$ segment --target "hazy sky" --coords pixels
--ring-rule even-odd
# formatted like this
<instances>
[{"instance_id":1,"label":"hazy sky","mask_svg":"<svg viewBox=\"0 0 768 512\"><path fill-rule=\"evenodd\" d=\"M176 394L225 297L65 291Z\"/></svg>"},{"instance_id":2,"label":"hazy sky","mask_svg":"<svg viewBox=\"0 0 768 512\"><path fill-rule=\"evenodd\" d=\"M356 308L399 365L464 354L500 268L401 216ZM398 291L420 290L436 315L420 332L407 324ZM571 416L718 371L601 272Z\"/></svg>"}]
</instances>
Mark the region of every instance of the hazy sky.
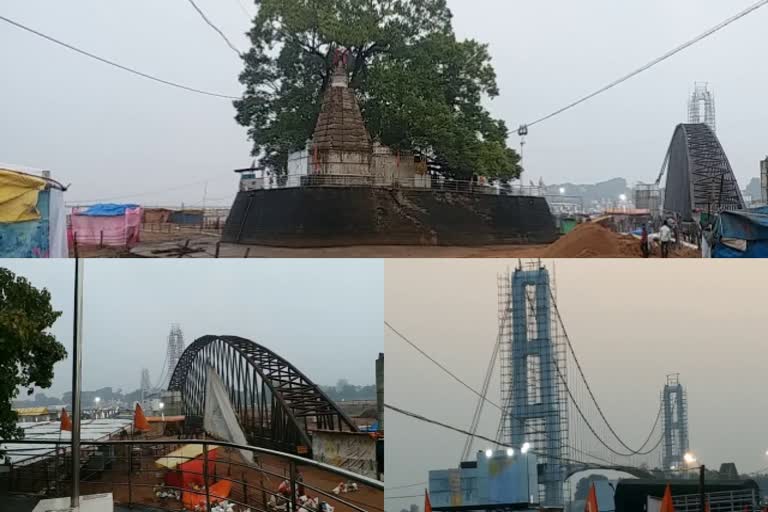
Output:
<instances>
[{"instance_id":1,"label":"hazy sky","mask_svg":"<svg viewBox=\"0 0 768 512\"><path fill-rule=\"evenodd\" d=\"M166 341L171 323L180 323L187 346L198 337L209 334L237 335L260 343L288 360L317 384L334 384L342 377L359 386L375 383L375 360L383 348L382 318L383 312L383 263L376 261L346 260L202 260L89 260L85 262L83 389L90 390L105 386L132 391L139 387L142 366L149 368L153 384L159 376L166 352ZM1 260L0 265L28 278L35 286L49 288L54 306L65 313L54 326L54 332L70 353L72 346L73 262L64 260ZM56 365L54 386L44 393L58 395L71 389L71 363L70 359Z\"/></svg>"},{"instance_id":2,"label":"hazy sky","mask_svg":"<svg viewBox=\"0 0 768 512\"><path fill-rule=\"evenodd\" d=\"M236 124L230 100L197 95L156 84L86 58L0 22L0 112L0 162L52 169L56 178L73 185L66 200L135 200L150 204L190 204L229 205L237 186L233 168L251 165L245 129ZM531 129L526 148L527 179L541 176L548 182L593 182L623 175L631 181L655 179L676 123L685 120L687 97L695 81L709 81L716 92L719 135L742 186L759 173L757 162L765 156L766 88L764 29L768 15L765 7L709 39L623 85L567 113ZM634 69L750 5L753 0L625 0L526 2L506 0L448 0L459 36L489 42L502 96L488 105L494 115L505 120L514 131L519 124L540 117ZM236 96L243 90L237 80L242 62L184 0L160 2L148 0L106 2L98 1L4 0L0 14L105 57L175 82ZM246 50L250 16L257 8L247 0L198 0L200 6L240 49Z\"/></svg>"},{"instance_id":3,"label":"hazy sky","mask_svg":"<svg viewBox=\"0 0 768 512\"><path fill-rule=\"evenodd\" d=\"M669 373L678 373L688 393L690 448L706 464L717 469L722 462L735 462L742 473L768 467L766 425L768 418L768 400L765 394L765 317L762 305L768 302L764 263L756 262L717 262L602 260L557 260L555 267L558 303L567 331L587 377L609 421L631 447L641 445L659 408L659 395ZM472 386L480 390L497 332L497 275L517 261L462 260L408 261L388 260L385 265L385 319ZM469 426L477 398L392 333L386 331L386 402L465 429ZM427 481L427 470L457 467L464 444L464 436L387 411L387 488ZM478 432L494 439L500 414L486 406ZM387 492L390 497L422 494L424 485ZM387 510L397 511L409 502L421 503L420 498L387 502ZM497 370L488 395L493 401L500 400ZM487 443L477 442L474 449L486 448Z\"/></svg>"}]
</instances>

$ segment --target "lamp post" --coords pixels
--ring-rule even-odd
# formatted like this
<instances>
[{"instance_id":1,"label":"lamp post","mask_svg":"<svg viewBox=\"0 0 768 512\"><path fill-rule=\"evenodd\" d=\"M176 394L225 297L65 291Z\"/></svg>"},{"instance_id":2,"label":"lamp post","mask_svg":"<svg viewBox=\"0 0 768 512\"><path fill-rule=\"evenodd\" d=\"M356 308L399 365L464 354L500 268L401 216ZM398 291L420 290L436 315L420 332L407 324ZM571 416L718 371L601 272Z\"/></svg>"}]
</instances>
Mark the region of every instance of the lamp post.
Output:
<instances>
[{"instance_id":1,"label":"lamp post","mask_svg":"<svg viewBox=\"0 0 768 512\"><path fill-rule=\"evenodd\" d=\"M530 490L530 466L529 462L528 453L530 449L530 443L526 442L521 446L521 453L525 455L526 481L526 491L528 503L531 504L532 502L532 496Z\"/></svg>"}]
</instances>

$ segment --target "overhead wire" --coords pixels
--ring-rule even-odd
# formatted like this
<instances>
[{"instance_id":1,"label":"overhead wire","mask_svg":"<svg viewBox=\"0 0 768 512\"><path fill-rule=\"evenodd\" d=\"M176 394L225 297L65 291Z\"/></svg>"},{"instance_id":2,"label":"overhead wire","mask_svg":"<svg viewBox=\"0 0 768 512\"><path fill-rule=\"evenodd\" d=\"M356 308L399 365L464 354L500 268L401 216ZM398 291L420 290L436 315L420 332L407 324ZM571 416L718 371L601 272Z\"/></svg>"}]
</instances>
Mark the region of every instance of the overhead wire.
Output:
<instances>
[{"instance_id":1,"label":"overhead wire","mask_svg":"<svg viewBox=\"0 0 768 512\"><path fill-rule=\"evenodd\" d=\"M385 402L384 407L405 416L449 430L465 435L470 435L468 431L448 424L401 408ZM610 467L598 465L593 463L572 458L551 455L538 451L531 447L528 452L535 455L570 463L588 465L595 468L616 469L616 467L625 467L629 468L631 466L622 466ZM520 449L519 446L497 441L489 437L478 434L475 437L507 448Z\"/></svg>"},{"instance_id":2,"label":"overhead wire","mask_svg":"<svg viewBox=\"0 0 768 512\"><path fill-rule=\"evenodd\" d=\"M234 100L242 99L238 97L204 90L188 86L160 78L99 56L31 28L23 24L4 16L0 15L0 20L44 39L88 57L138 76L176 88L204 95Z\"/></svg>"},{"instance_id":3,"label":"overhead wire","mask_svg":"<svg viewBox=\"0 0 768 512\"><path fill-rule=\"evenodd\" d=\"M477 396L481 399L492 405L497 409L502 410L502 407L497 404L486 397L469 385L447 368L428 354L403 334L395 328L387 321L385 319L384 323L390 330L438 367L467 389Z\"/></svg>"},{"instance_id":4,"label":"overhead wire","mask_svg":"<svg viewBox=\"0 0 768 512\"><path fill-rule=\"evenodd\" d=\"M751 13L768 4L768 0L760 0L739 13L725 20L692 39L676 47L633 71L587 95L578 99L555 111L540 118L521 126L530 127L550 119L587 101L613 88L651 68L701 41Z\"/></svg>"},{"instance_id":5,"label":"overhead wire","mask_svg":"<svg viewBox=\"0 0 768 512\"><path fill-rule=\"evenodd\" d=\"M226 43L238 56L243 55L240 51L229 39L224 33L224 32L215 25L193 0L187 0L197 12L207 25L217 33Z\"/></svg>"}]
</instances>

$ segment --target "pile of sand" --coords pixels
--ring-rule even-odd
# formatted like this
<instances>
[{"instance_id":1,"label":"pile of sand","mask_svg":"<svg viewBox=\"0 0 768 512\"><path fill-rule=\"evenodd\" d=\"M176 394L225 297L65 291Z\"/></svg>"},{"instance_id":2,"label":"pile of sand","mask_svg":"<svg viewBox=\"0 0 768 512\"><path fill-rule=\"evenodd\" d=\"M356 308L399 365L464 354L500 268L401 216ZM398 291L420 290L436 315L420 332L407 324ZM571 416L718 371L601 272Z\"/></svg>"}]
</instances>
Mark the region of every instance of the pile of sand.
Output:
<instances>
[{"instance_id":1,"label":"pile of sand","mask_svg":"<svg viewBox=\"0 0 768 512\"><path fill-rule=\"evenodd\" d=\"M542 251L541 257L546 258L637 258L642 257L639 239L631 236L616 233L598 224L590 223L585 223L578 226L572 231ZM682 247L670 253L670 257L685 258L694 258L700 256L696 250ZM659 248L655 247L653 257L660 257Z\"/></svg>"}]
</instances>

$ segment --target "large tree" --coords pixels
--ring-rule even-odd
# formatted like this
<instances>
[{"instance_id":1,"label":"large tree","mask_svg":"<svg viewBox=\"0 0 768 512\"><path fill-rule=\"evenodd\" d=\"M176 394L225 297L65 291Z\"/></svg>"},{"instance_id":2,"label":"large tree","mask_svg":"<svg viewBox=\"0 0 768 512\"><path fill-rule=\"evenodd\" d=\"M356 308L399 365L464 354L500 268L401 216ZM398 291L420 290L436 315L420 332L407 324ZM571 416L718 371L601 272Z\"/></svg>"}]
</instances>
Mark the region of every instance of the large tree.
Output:
<instances>
[{"instance_id":1,"label":"large tree","mask_svg":"<svg viewBox=\"0 0 768 512\"><path fill-rule=\"evenodd\" d=\"M38 290L24 277L18 277L8 269L0 268L0 439L13 439L21 437L23 433L16 425L17 415L12 409L12 402L22 388L26 388L28 394L32 394L34 387L47 388L52 384L54 364L66 357L66 351L63 345L48 331L62 312L52 309L50 293L46 289Z\"/></svg>"},{"instance_id":2,"label":"large tree","mask_svg":"<svg viewBox=\"0 0 768 512\"><path fill-rule=\"evenodd\" d=\"M482 105L483 99L498 96L495 72L491 64L487 46L472 40L457 40L452 27L452 15L444 0L255 0L258 10L250 36L252 47L244 56L245 67L239 79L246 87L243 99L236 101L237 121L248 128L249 137L254 141L253 152L267 169L279 173L286 171L288 153L304 147L311 135L320 109L321 93L329 81L337 51L347 50L350 83L359 99L365 120L373 138L397 150L410 150L427 157L435 169L447 176L466 179L476 175L507 179L520 176L519 155L507 145L508 130L503 121L494 119Z\"/></svg>"}]
</instances>

